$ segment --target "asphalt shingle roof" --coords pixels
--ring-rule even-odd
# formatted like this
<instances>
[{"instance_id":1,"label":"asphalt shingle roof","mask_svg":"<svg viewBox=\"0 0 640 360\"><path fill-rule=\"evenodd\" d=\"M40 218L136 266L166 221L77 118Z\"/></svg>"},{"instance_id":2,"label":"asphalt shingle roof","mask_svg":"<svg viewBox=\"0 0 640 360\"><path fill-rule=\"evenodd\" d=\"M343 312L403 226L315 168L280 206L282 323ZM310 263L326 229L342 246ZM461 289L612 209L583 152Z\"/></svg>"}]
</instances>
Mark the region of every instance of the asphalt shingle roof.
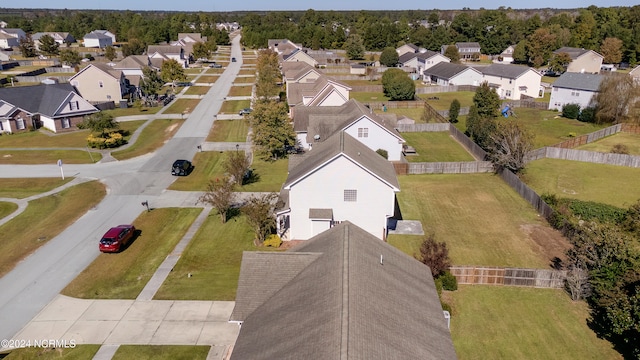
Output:
<instances>
[{"instance_id":1,"label":"asphalt shingle roof","mask_svg":"<svg viewBox=\"0 0 640 360\"><path fill-rule=\"evenodd\" d=\"M31 113L39 113L50 117L54 117L61 104L72 95L70 93L77 93L74 87L68 83L55 84L28 86L20 87L0 88L0 99L8 103L23 109Z\"/></svg>"},{"instance_id":2,"label":"asphalt shingle roof","mask_svg":"<svg viewBox=\"0 0 640 360\"><path fill-rule=\"evenodd\" d=\"M450 79L462 72L470 68L465 65L445 62L441 62L423 71L425 75L434 76L444 79Z\"/></svg>"},{"instance_id":3,"label":"asphalt shingle roof","mask_svg":"<svg viewBox=\"0 0 640 360\"><path fill-rule=\"evenodd\" d=\"M603 75L595 74L576 73L570 72L564 72L552 85L552 87L582 90L597 92L599 88L601 82L604 77Z\"/></svg>"},{"instance_id":4,"label":"asphalt shingle roof","mask_svg":"<svg viewBox=\"0 0 640 360\"><path fill-rule=\"evenodd\" d=\"M491 65L484 67L478 69L485 75L507 78L508 79L515 79L530 70L531 68L527 66L518 65L500 64L491 64Z\"/></svg>"}]
</instances>

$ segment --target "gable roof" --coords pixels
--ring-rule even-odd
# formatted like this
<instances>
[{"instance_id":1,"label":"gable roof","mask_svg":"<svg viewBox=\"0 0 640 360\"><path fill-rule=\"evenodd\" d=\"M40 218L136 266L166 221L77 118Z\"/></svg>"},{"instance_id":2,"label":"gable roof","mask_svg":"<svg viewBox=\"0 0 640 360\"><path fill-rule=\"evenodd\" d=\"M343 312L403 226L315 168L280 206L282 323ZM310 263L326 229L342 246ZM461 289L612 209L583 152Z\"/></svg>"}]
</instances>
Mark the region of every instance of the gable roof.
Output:
<instances>
[{"instance_id":1,"label":"gable roof","mask_svg":"<svg viewBox=\"0 0 640 360\"><path fill-rule=\"evenodd\" d=\"M60 84L37 85L31 86L4 88L0 88L0 100L13 105L33 114L38 113L51 117L55 117L61 105L75 94L77 95L75 88L68 83L58 83ZM93 112L98 111L94 108Z\"/></svg>"},{"instance_id":2,"label":"gable roof","mask_svg":"<svg viewBox=\"0 0 640 360\"><path fill-rule=\"evenodd\" d=\"M440 359L455 359L456 355L429 268L353 224L346 221L283 253L243 254L236 304L235 314L249 314L241 318L232 316L232 320L244 320L230 359ZM244 307L245 297L250 297L253 310ZM284 279L274 279L274 284L259 275L275 278L280 273ZM268 294L258 294L269 285ZM283 269L277 266L282 261Z\"/></svg>"},{"instance_id":3,"label":"gable roof","mask_svg":"<svg viewBox=\"0 0 640 360\"><path fill-rule=\"evenodd\" d=\"M203 42L203 43L207 41L207 37L203 37L200 33L178 33L178 40L184 40L187 42Z\"/></svg>"},{"instance_id":4,"label":"gable roof","mask_svg":"<svg viewBox=\"0 0 640 360\"><path fill-rule=\"evenodd\" d=\"M471 69L479 73L479 71L471 67L465 65L445 62L439 62L439 63L423 71L425 75L434 76L445 79L450 79L461 73L466 70Z\"/></svg>"},{"instance_id":5,"label":"gable roof","mask_svg":"<svg viewBox=\"0 0 640 360\"><path fill-rule=\"evenodd\" d=\"M298 162L297 166L290 169L289 174L283 188L287 189L291 186L314 172L325 164L330 162L337 158L342 156L349 159L374 176L394 189L399 190L399 185L393 165L381 156L359 141L344 132L340 131L322 142L314 144L313 150L301 155L304 159Z\"/></svg>"},{"instance_id":6,"label":"gable roof","mask_svg":"<svg viewBox=\"0 0 640 360\"><path fill-rule=\"evenodd\" d=\"M305 97L312 97L314 98L318 96L329 87L342 87L351 91L351 87L339 81L331 79L324 75L320 75L314 82L296 83L291 83L287 85L287 100L289 105L292 106L302 103Z\"/></svg>"},{"instance_id":7,"label":"gable roof","mask_svg":"<svg viewBox=\"0 0 640 360\"><path fill-rule=\"evenodd\" d=\"M314 67L305 62L282 62L282 71L287 81L296 81L306 75L310 72L314 72L320 76L324 75Z\"/></svg>"},{"instance_id":8,"label":"gable roof","mask_svg":"<svg viewBox=\"0 0 640 360\"><path fill-rule=\"evenodd\" d=\"M110 36L106 35L103 33L93 31L89 33L85 35L84 35L83 39L107 39L112 40L112 38Z\"/></svg>"},{"instance_id":9,"label":"gable roof","mask_svg":"<svg viewBox=\"0 0 640 360\"><path fill-rule=\"evenodd\" d=\"M122 75L122 70L117 70L103 63L99 63L95 62L97 63L92 63L82 69L77 73L72 76L69 80L70 82L83 74L93 67L103 72L109 76L119 81Z\"/></svg>"},{"instance_id":10,"label":"gable roof","mask_svg":"<svg viewBox=\"0 0 640 360\"><path fill-rule=\"evenodd\" d=\"M459 42L455 43L455 45L458 49L463 48L481 48L480 44L477 42Z\"/></svg>"},{"instance_id":11,"label":"gable roof","mask_svg":"<svg viewBox=\"0 0 640 360\"><path fill-rule=\"evenodd\" d=\"M572 89L589 91L596 92L598 91L600 84L604 77L603 75L595 74L578 73L568 72L564 72L552 85L551 87Z\"/></svg>"},{"instance_id":12,"label":"gable roof","mask_svg":"<svg viewBox=\"0 0 640 360\"><path fill-rule=\"evenodd\" d=\"M156 53L163 55L179 55L183 53L183 49L181 46L163 45L149 45L148 47L147 54L152 56L155 52Z\"/></svg>"},{"instance_id":13,"label":"gable roof","mask_svg":"<svg viewBox=\"0 0 640 360\"><path fill-rule=\"evenodd\" d=\"M566 53L570 56L572 60L574 60L583 55L587 53L592 52L596 54L601 57L603 57L602 55L592 50L585 49L581 48L566 47L562 47L552 52L555 54Z\"/></svg>"},{"instance_id":14,"label":"gable roof","mask_svg":"<svg viewBox=\"0 0 640 360\"><path fill-rule=\"evenodd\" d=\"M131 55L118 62L114 67L114 69L141 69L148 65L149 67L151 63L147 55Z\"/></svg>"},{"instance_id":15,"label":"gable roof","mask_svg":"<svg viewBox=\"0 0 640 360\"><path fill-rule=\"evenodd\" d=\"M485 75L505 78L510 79L516 79L522 75L530 70L536 71L528 66L519 65L501 64L493 64L479 69Z\"/></svg>"},{"instance_id":16,"label":"gable roof","mask_svg":"<svg viewBox=\"0 0 640 360\"><path fill-rule=\"evenodd\" d=\"M428 50L427 50L423 52L413 53L406 53L400 56L399 59L399 63L404 63L409 61L413 59L413 58L417 58L423 61L424 63L424 60L428 59L436 55L440 55L442 54L438 53Z\"/></svg>"}]
</instances>

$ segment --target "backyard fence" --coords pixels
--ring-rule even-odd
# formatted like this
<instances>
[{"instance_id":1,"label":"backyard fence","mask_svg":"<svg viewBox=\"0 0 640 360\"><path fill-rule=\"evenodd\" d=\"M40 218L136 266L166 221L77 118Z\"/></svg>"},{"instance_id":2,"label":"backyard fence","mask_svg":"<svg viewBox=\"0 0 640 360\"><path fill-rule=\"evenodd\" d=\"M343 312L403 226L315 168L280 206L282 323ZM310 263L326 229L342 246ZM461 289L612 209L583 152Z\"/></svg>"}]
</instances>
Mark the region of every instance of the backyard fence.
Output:
<instances>
[{"instance_id":1,"label":"backyard fence","mask_svg":"<svg viewBox=\"0 0 640 360\"><path fill-rule=\"evenodd\" d=\"M458 284L467 284L476 285L480 284L487 285L495 285L516 286L542 288L563 288L566 277L566 271L541 269L512 268L492 267L456 266L452 266L448 269L456 277Z\"/></svg>"},{"instance_id":2,"label":"backyard fence","mask_svg":"<svg viewBox=\"0 0 640 360\"><path fill-rule=\"evenodd\" d=\"M383 92L383 86L381 85L359 85L355 86L351 86L353 92ZM361 77L364 78L364 76Z\"/></svg>"},{"instance_id":3,"label":"backyard fence","mask_svg":"<svg viewBox=\"0 0 640 360\"><path fill-rule=\"evenodd\" d=\"M504 169L498 172L502 179L510 186L523 198L533 206L539 214L546 218L547 218L553 213L553 209L532 189L522 182L519 177L510 171Z\"/></svg>"},{"instance_id":4,"label":"backyard fence","mask_svg":"<svg viewBox=\"0 0 640 360\"><path fill-rule=\"evenodd\" d=\"M567 149L551 147L547 147L545 150L545 157L548 158L577 161L594 163L629 167L636 168L640 168L640 156L635 156L623 154L607 153L571 149Z\"/></svg>"},{"instance_id":5,"label":"backyard fence","mask_svg":"<svg viewBox=\"0 0 640 360\"><path fill-rule=\"evenodd\" d=\"M466 85L455 85L449 86L433 85L423 87L416 87L416 94L429 94L438 93L451 92L466 91L475 92L478 86Z\"/></svg>"},{"instance_id":6,"label":"backyard fence","mask_svg":"<svg viewBox=\"0 0 640 360\"><path fill-rule=\"evenodd\" d=\"M405 124L397 125L396 129L400 132L442 132L449 131L450 125L449 123L421 123L419 124Z\"/></svg>"},{"instance_id":7,"label":"backyard fence","mask_svg":"<svg viewBox=\"0 0 640 360\"><path fill-rule=\"evenodd\" d=\"M551 146L555 148L573 148L593 142L608 136L613 135L623 130L622 124L618 124L594 132L576 137L562 142ZM633 127L629 126L628 129L633 129Z\"/></svg>"},{"instance_id":8,"label":"backyard fence","mask_svg":"<svg viewBox=\"0 0 640 360\"><path fill-rule=\"evenodd\" d=\"M407 174L458 174L481 173L494 172L493 163L486 161L472 161L470 162L430 162L408 163Z\"/></svg>"},{"instance_id":9,"label":"backyard fence","mask_svg":"<svg viewBox=\"0 0 640 360\"><path fill-rule=\"evenodd\" d=\"M389 109L401 109L424 108L424 101L417 100L415 101L378 101L366 102L365 105L372 109L377 109L375 110L382 109L384 105Z\"/></svg>"},{"instance_id":10,"label":"backyard fence","mask_svg":"<svg viewBox=\"0 0 640 360\"><path fill-rule=\"evenodd\" d=\"M474 142L467 136L459 130L454 126L450 124L449 129L450 135L457 141L478 160L484 161L488 158L488 154L478 145Z\"/></svg>"}]
</instances>

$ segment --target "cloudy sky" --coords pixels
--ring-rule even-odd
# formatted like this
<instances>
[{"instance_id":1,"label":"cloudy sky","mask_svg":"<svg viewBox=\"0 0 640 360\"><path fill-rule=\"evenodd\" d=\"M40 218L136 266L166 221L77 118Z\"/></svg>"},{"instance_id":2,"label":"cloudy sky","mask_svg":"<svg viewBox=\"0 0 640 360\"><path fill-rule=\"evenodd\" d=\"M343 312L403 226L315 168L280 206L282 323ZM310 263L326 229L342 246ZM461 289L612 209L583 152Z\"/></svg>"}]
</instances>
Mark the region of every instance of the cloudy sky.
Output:
<instances>
[{"instance_id":1,"label":"cloudy sky","mask_svg":"<svg viewBox=\"0 0 640 360\"><path fill-rule=\"evenodd\" d=\"M64 0L60 1L42 0L21 0L17 2L12 2L11 5L26 8L53 8L88 9L143 10L206 11L269 10L306 10L312 8L316 10L389 10L419 9L423 10L436 9L461 9L465 7L476 9L483 7L487 9L495 9L501 6L517 9L534 7L539 8L583 8L593 5L600 7L621 6L633 6L638 4L638 0L592 0L588 1L570 0L559 1L555 0L540 0L532 2L494 0L475 1L467 0L453 0L438 2L431 2L423 0L405 0L399 3L387 0L329 0L317 1L273 0L268 1L260 0L225 1L217 0L190 0L186 1L166 0L149 0L145 1L135 0Z\"/></svg>"}]
</instances>

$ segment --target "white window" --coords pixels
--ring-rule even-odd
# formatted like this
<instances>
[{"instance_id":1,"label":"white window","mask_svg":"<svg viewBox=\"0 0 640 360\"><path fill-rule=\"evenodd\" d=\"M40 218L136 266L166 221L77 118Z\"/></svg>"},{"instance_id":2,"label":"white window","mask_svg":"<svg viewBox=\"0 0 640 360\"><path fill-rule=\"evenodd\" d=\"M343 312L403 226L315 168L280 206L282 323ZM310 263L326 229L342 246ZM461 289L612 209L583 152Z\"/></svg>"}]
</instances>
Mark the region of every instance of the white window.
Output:
<instances>
[{"instance_id":1,"label":"white window","mask_svg":"<svg viewBox=\"0 0 640 360\"><path fill-rule=\"evenodd\" d=\"M25 129L25 123L24 119L20 118L17 118L16 121L16 126L18 130L22 130Z\"/></svg>"},{"instance_id":2,"label":"white window","mask_svg":"<svg viewBox=\"0 0 640 360\"><path fill-rule=\"evenodd\" d=\"M358 128L358 138L367 138L368 136L368 128Z\"/></svg>"},{"instance_id":3,"label":"white window","mask_svg":"<svg viewBox=\"0 0 640 360\"><path fill-rule=\"evenodd\" d=\"M78 110L79 108L79 102L77 101L73 101L69 102L70 111L71 110Z\"/></svg>"},{"instance_id":4,"label":"white window","mask_svg":"<svg viewBox=\"0 0 640 360\"><path fill-rule=\"evenodd\" d=\"M63 118L62 121L62 128L66 128L64 129L70 128L70 119L68 118Z\"/></svg>"},{"instance_id":5,"label":"white window","mask_svg":"<svg viewBox=\"0 0 640 360\"><path fill-rule=\"evenodd\" d=\"M506 90L505 92L505 96L508 97L512 96L511 95L511 90Z\"/></svg>"},{"instance_id":6,"label":"white window","mask_svg":"<svg viewBox=\"0 0 640 360\"><path fill-rule=\"evenodd\" d=\"M344 201L347 202L356 202L357 200L357 190L353 189L345 189L344 192Z\"/></svg>"}]
</instances>

